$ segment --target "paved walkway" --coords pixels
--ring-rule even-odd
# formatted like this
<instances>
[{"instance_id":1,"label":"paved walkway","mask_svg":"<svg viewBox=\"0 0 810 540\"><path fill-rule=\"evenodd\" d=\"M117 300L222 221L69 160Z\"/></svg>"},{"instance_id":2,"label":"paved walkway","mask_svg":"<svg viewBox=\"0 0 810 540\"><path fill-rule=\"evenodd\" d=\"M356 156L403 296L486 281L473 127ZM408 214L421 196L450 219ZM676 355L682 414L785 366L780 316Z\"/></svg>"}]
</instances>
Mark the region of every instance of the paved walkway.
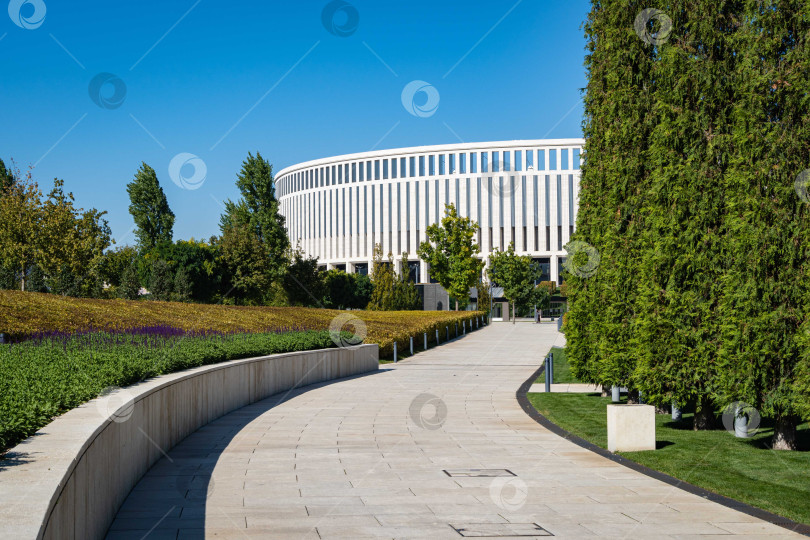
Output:
<instances>
[{"instance_id":1,"label":"paved walkway","mask_svg":"<svg viewBox=\"0 0 810 540\"><path fill-rule=\"evenodd\" d=\"M675 538L741 534L748 538L790 536L785 530L651 479L561 439L530 419L520 408L514 392L534 372L559 335L554 324L496 324L373 374L307 388L284 397L271 398L228 415L193 434L158 462L128 497L109 533L109 539L218 538L459 538L466 536L541 537L544 529L558 537Z\"/></svg>"}]
</instances>

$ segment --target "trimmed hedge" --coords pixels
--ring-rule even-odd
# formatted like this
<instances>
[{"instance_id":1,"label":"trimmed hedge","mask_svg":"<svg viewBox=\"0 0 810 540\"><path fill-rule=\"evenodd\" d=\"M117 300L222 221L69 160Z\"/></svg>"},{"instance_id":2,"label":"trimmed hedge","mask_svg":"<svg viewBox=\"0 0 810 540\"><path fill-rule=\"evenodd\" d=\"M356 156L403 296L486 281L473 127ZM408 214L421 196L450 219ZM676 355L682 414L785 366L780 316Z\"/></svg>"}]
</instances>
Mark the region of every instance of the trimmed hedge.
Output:
<instances>
[{"instance_id":1,"label":"trimmed hedge","mask_svg":"<svg viewBox=\"0 0 810 540\"><path fill-rule=\"evenodd\" d=\"M304 331L299 332L221 335L167 336L163 333L92 333L68 337L57 336L16 344L0 346L0 425L0 452L34 433L57 416L96 397L109 387L124 387L153 377L186 369L235 359L272 354L335 347L328 331Z\"/></svg>"}]
</instances>

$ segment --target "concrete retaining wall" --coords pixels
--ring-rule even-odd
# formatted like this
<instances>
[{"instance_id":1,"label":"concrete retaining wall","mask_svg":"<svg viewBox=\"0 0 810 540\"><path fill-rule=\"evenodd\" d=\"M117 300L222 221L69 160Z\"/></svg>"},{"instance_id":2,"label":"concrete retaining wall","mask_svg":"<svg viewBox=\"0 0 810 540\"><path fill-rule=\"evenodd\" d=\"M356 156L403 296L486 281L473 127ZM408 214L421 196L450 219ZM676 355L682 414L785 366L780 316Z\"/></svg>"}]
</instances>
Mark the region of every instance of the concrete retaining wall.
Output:
<instances>
[{"instance_id":1,"label":"concrete retaining wall","mask_svg":"<svg viewBox=\"0 0 810 540\"><path fill-rule=\"evenodd\" d=\"M10 451L5 461L0 461L0 538L31 539L86 539L103 538L117 511L133 487L155 462L185 437L220 416L285 390L378 369L378 345L364 345L357 348L299 352L234 361L197 368L156 378L94 400L61 416Z\"/></svg>"}]
</instances>

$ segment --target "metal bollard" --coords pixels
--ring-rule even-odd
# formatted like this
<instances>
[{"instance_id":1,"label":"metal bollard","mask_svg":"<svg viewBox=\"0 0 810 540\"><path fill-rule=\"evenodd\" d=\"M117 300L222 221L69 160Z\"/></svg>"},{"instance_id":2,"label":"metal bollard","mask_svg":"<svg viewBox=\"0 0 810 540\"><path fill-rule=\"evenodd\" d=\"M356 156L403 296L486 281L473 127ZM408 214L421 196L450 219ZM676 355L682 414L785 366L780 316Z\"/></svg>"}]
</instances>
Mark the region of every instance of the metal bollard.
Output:
<instances>
[{"instance_id":1,"label":"metal bollard","mask_svg":"<svg viewBox=\"0 0 810 540\"><path fill-rule=\"evenodd\" d=\"M397 343L395 340L393 346L393 351L394 363L397 363Z\"/></svg>"},{"instance_id":2,"label":"metal bollard","mask_svg":"<svg viewBox=\"0 0 810 540\"><path fill-rule=\"evenodd\" d=\"M436 343L438 346L439 342L439 332L438 328L435 330L436 334Z\"/></svg>"},{"instance_id":3,"label":"metal bollard","mask_svg":"<svg viewBox=\"0 0 810 540\"><path fill-rule=\"evenodd\" d=\"M550 352L548 356L549 356L549 363L550 379L552 384L553 384L554 376L554 360L553 353Z\"/></svg>"},{"instance_id":4,"label":"metal bollard","mask_svg":"<svg viewBox=\"0 0 810 540\"><path fill-rule=\"evenodd\" d=\"M462 327L463 325L463 330L462 335L466 335L466 321L463 321Z\"/></svg>"},{"instance_id":5,"label":"metal bollard","mask_svg":"<svg viewBox=\"0 0 810 540\"><path fill-rule=\"evenodd\" d=\"M410 340L410 353L411 357L414 353L413 348L413 338L411 335Z\"/></svg>"},{"instance_id":6,"label":"metal bollard","mask_svg":"<svg viewBox=\"0 0 810 540\"><path fill-rule=\"evenodd\" d=\"M545 393L551 393L550 365L549 367L550 361L548 355L545 359Z\"/></svg>"},{"instance_id":7,"label":"metal bollard","mask_svg":"<svg viewBox=\"0 0 810 540\"><path fill-rule=\"evenodd\" d=\"M682 412L678 405L675 401L672 402L671 415L671 419L674 421L680 421L682 418Z\"/></svg>"},{"instance_id":8,"label":"metal bollard","mask_svg":"<svg viewBox=\"0 0 810 540\"><path fill-rule=\"evenodd\" d=\"M612 402L615 403L619 403L620 401L620 387L618 386L612 386L611 388L612 398Z\"/></svg>"},{"instance_id":9,"label":"metal bollard","mask_svg":"<svg viewBox=\"0 0 810 540\"><path fill-rule=\"evenodd\" d=\"M424 336L424 350L426 350L428 349L427 334L425 331Z\"/></svg>"},{"instance_id":10,"label":"metal bollard","mask_svg":"<svg viewBox=\"0 0 810 540\"><path fill-rule=\"evenodd\" d=\"M449 341L449 326L446 326L446 341Z\"/></svg>"},{"instance_id":11,"label":"metal bollard","mask_svg":"<svg viewBox=\"0 0 810 540\"><path fill-rule=\"evenodd\" d=\"M748 416L742 407L738 405L735 411L734 426L735 437L740 438L748 438L748 426L749 420Z\"/></svg>"}]
</instances>

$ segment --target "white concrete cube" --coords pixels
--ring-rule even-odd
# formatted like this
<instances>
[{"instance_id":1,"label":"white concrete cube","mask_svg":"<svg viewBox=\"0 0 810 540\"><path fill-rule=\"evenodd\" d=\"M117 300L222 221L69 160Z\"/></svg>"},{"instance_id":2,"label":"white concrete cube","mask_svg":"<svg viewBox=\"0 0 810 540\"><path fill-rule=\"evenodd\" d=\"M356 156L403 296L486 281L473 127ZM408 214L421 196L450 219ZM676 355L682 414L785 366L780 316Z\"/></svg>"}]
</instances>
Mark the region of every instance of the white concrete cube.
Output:
<instances>
[{"instance_id":1,"label":"white concrete cube","mask_svg":"<svg viewBox=\"0 0 810 540\"><path fill-rule=\"evenodd\" d=\"M655 429L655 408L651 405L609 404L607 411L608 450L612 452L623 452L632 451L655 450L656 446Z\"/></svg>"}]
</instances>

